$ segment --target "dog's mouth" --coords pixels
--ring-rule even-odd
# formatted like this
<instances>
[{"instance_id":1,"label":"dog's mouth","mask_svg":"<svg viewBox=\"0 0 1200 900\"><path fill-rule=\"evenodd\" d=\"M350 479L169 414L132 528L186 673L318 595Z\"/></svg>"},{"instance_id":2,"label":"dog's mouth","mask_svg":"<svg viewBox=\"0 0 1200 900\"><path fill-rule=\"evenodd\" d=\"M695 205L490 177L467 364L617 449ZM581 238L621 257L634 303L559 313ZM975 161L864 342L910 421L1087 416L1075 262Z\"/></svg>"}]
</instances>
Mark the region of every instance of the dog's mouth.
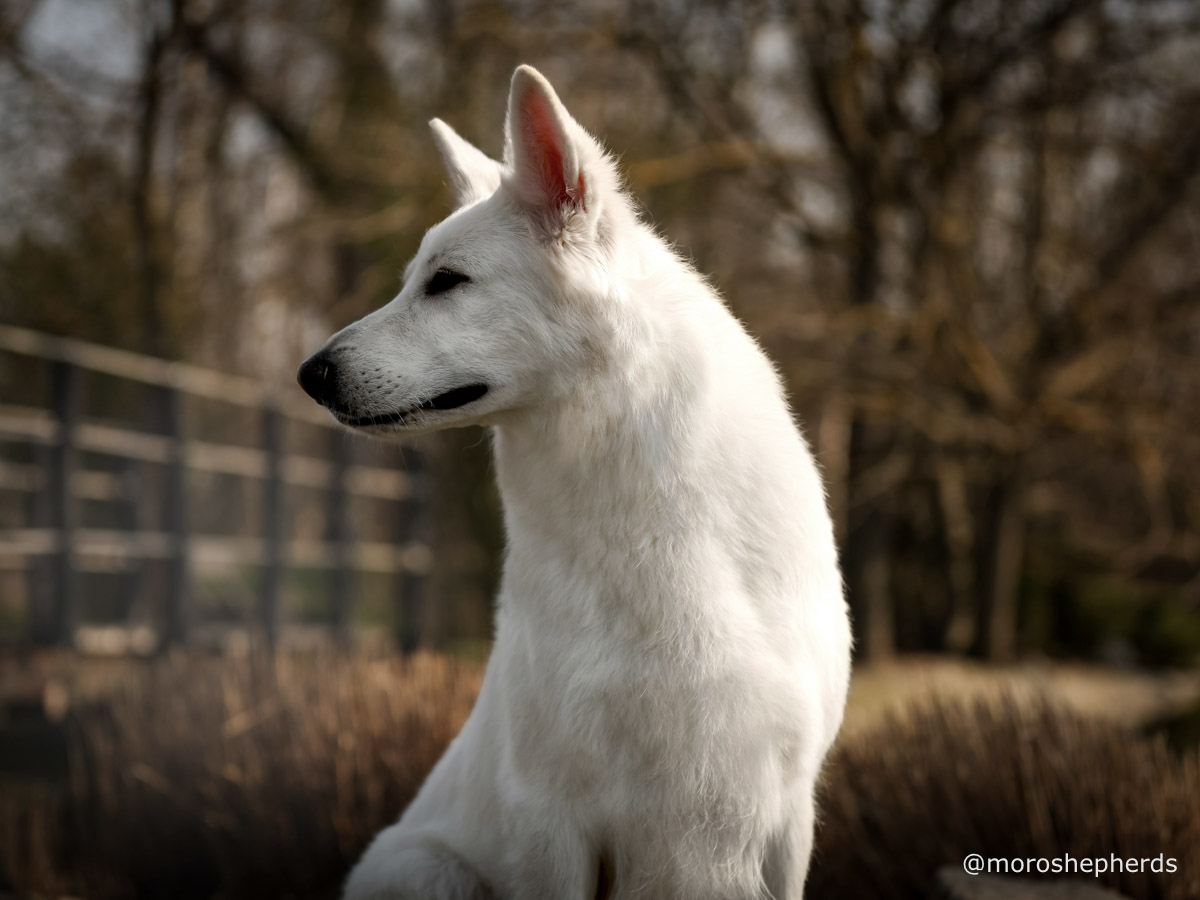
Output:
<instances>
[{"instance_id":1,"label":"dog's mouth","mask_svg":"<svg viewBox=\"0 0 1200 900\"><path fill-rule=\"evenodd\" d=\"M488 385L480 383L459 387L437 395L411 407L383 414L361 417L353 417L341 411L334 410L336 417L344 424L351 427L364 427L405 424L405 419L415 413L422 411L448 411L465 406L483 397L489 390Z\"/></svg>"}]
</instances>

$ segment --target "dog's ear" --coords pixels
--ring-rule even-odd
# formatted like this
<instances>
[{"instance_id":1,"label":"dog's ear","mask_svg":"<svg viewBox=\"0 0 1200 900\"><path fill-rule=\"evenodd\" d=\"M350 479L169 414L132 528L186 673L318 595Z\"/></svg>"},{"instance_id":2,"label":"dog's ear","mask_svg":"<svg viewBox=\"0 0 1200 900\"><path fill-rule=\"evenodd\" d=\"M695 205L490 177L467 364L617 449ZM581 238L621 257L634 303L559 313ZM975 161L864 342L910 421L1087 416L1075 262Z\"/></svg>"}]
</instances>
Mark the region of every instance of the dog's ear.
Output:
<instances>
[{"instance_id":1,"label":"dog's ear","mask_svg":"<svg viewBox=\"0 0 1200 900\"><path fill-rule=\"evenodd\" d=\"M488 197L499 187L501 176L501 166L458 134L455 130L438 118L433 118L429 124L447 170L457 205L461 207Z\"/></svg>"},{"instance_id":2,"label":"dog's ear","mask_svg":"<svg viewBox=\"0 0 1200 900\"><path fill-rule=\"evenodd\" d=\"M587 212L594 199L590 194L591 185L581 157L589 154L586 142L593 141L567 112L548 81L536 70L528 66L519 66L515 71L511 85L506 125L508 141L506 159L512 166L512 187L517 199L547 238L562 234L574 219Z\"/></svg>"}]
</instances>

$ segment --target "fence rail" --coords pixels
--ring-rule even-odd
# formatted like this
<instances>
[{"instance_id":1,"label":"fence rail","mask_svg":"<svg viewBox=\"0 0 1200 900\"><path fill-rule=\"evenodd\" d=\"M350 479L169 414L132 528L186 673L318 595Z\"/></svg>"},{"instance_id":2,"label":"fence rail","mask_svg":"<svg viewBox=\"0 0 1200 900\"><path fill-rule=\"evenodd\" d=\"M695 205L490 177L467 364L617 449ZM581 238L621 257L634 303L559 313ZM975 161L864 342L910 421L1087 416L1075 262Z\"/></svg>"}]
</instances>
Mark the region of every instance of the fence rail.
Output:
<instances>
[{"instance_id":1,"label":"fence rail","mask_svg":"<svg viewBox=\"0 0 1200 900\"><path fill-rule=\"evenodd\" d=\"M0 446L25 446L35 462L0 459L0 491L29 497L45 519L0 529L0 571L26 570L33 579L49 579L50 585L32 585L29 598L42 597L43 609L30 609L30 639L45 643L74 644L79 614L82 574L120 569L138 571L154 560L166 566L167 576L160 609L159 646L186 641L191 623L190 599L194 571L215 567L252 566L259 570L256 621L270 642L278 637L283 576L290 567L329 570L329 629L343 637L349 625L356 573L382 573L402 581L397 622L399 643L407 651L418 645L422 582L431 561L424 539L427 516L427 479L417 454L407 453L405 469L355 462L351 441L330 437L327 457L289 452L285 435L295 423L332 432L325 414L297 395L277 396L252 379L8 326L0 326L0 357L26 357L50 367L50 397L48 405L18 405L15 396L0 397ZM262 484L259 534L198 534L191 525L189 479L194 472L254 480ZM93 372L140 385L159 396L161 428L151 431L89 419L82 413L81 378ZM259 447L227 443L188 433L184 408L193 397L250 410L259 419ZM138 474L146 465L160 467L159 526L151 527L136 513L120 528L83 527L81 504L87 501L145 503ZM354 498L398 504L399 538L392 543L359 541L352 532L349 510ZM324 540L289 535L288 494L298 488L327 491ZM84 453L125 461L123 473L84 466Z\"/></svg>"}]
</instances>

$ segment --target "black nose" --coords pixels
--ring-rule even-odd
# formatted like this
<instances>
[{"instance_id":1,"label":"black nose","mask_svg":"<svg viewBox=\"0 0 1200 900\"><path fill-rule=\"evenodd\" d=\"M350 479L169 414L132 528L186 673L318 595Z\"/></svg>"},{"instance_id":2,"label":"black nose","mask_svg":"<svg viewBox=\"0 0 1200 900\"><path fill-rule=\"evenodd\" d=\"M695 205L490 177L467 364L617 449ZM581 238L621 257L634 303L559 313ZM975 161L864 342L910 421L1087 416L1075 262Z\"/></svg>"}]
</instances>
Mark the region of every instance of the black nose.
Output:
<instances>
[{"instance_id":1,"label":"black nose","mask_svg":"<svg viewBox=\"0 0 1200 900\"><path fill-rule=\"evenodd\" d=\"M330 357L323 352L319 352L308 359L301 365L297 377L299 383L306 393L319 403L327 407L334 396L336 385L336 368Z\"/></svg>"}]
</instances>

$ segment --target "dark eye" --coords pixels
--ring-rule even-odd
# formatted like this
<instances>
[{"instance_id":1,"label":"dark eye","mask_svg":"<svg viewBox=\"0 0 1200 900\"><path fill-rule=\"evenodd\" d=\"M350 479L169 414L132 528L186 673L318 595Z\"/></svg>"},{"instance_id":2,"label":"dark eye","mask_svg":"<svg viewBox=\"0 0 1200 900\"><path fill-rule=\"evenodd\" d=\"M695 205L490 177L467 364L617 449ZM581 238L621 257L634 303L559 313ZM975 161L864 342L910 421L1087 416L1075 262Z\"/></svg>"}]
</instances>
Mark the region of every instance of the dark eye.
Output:
<instances>
[{"instance_id":1,"label":"dark eye","mask_svg":"<svg viewBox=\"0 0 1200 900\"><path fill-rule=\"evenodd\" d=\"M462 283L470 281L469 277L464 274L444 269L438 269L426 285L425 291L427 295L434 295L443 293Z\"/></svg>"}]
</instances>

